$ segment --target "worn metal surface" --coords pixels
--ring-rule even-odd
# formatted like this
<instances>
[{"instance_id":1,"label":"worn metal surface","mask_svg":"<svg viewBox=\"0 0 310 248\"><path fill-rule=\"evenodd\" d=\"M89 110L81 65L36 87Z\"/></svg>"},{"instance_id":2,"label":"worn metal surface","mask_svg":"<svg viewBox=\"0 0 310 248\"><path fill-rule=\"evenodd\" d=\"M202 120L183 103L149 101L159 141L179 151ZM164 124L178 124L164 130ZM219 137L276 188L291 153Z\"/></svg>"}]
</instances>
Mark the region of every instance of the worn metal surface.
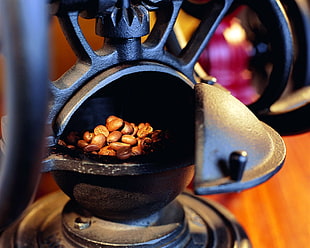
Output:
<instances>
[{"instance_id":1,"label":"worn metal surface","mask_svg":"<svg viewBox=\"0 0 310 248\"><path fill-rule=\"evenodd\" d=\"M60 188L72 199L85 209L97 216L106 219L120 221L130 221L148 216L159 210L175 199L186 187L191 182L194 172L194 165L175 169L171 169L164 172L135 175L116 176L94 175L68 171L53 171L53 175Z\"/></svg>"},{"instance_id":2,"label":"worn metal surface","mask_svg":"<svg viewBox=\"0 0 310 248\"><path fill-rule=\"evenodd\" d=\"M232 191L239 191L260 184L268 179L278 171L284 162L286 151L285 145L279 134L271 128L262 122L242 104L228 92L223 89L200 83L195 86L196 96L196 154L195 159L196 171L195 182L196 193L201 194L207 194L220 193ZM235 180L230 157L235 151L242 151L246 152L248 158L245 164L244 172L239 181Z\"/></svg>"},{"instance_id":3,"label":"worn metal surface","mask_svg":"<svg viewBox=\"0 0 310 248\"><path fill-rule=\"evenodd\" d=\"M26 216L20 222L13 226L4 233L0 243L4 247L15 248L63 247L67 248L88 247L163 247L172 248L176 247L197 248L250 248L251 244L246 234L233 216L217 203L197 197L187 193L183 193L176 198L176 202L174 202L162 210L160 215L151 217L135 224L117 223L101 219L77 209L72 202L68 203L68 198L61 192L56 192L36 202L28 211ZM82 223L87 223L91 223L82 227ZM65 229L66 234L60 230Z\"/></svg>"}]
</instances>

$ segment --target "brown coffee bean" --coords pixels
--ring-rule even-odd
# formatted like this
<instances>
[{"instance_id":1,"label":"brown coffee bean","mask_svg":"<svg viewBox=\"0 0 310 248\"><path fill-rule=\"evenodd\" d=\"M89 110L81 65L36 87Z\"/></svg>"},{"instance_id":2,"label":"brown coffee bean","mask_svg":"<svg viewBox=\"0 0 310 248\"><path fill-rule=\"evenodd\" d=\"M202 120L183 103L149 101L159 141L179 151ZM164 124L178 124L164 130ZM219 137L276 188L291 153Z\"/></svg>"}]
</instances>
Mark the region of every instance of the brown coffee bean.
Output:
<instances>
[{"instance_id":1,"label":"brown coffee bean","mask_svg":"<svg viewBox=\"0 0 310 248\"><path fill-rule=\"evenodd\" d=\"M142 138L139 144L140 146L143 151L144 152L148 153L152 151L152 143L153 143L151 138L147 137L143 138Z\"/></svg>"},{"instance_id":2,"label":"brown coffee bean","mask_svg":"<svg viewBox=\"0 0 310 248\"><path fill-rule=\"evenodd\" d=\"M83 135L83 139L87 142L89 142L87 143L91 142L92 138L94 137L94 133L88 132L90 131L85 131Z\"/></svg>"},{"instance_id":3,"label":"brown coffee bean","mask_svg":"<svg viewBox=\"0 0 310 248\"><path fill-rule=\"evenodd\" d=\"M140 155L142 155L143 151L142 152L141 146L133 146L131 152L133 156Z\"/></svg>"},{"instance_id":4,"label":"brown coffee bean","mask_svg":"<svg viewBox=\"0 0 310 248\"><path fill-rule=\"evenodd\" d=\"M67 145L66 147L70 149L75 149L77 148L73 145Z\"/></svg>"},{"instance_id":5,"label":"brown coffee bean","mask_svg":"<svg viewBox=\"0 0 310 248\"><path fill-rule=\"evenodd\" d=\"M77 145L78 147L83 148L88 145L90 144L88 143L84 140L78 140Z\"/></svg>"},{"instance_id":6,"label":"brown coffee bean","mask_svg":"<svg viewBox=\"0 0 310 248\"><path fill-rule=\"evenodd\" d=\"M119 118L119 117L112 115L110 115L106 120L106 124L115 119Z\"/></svg>"},{"instance_id":7,"label":"brown coffee bean","mask_svg":"<svg viewBox=\"0 0 310 248\"><path fill-rule=\"evenodd\" d=\"M122 134L132 134L134 130L133 126L128 122L126 121L124 121L124 126L122 130L121 131Z\"/></svg>"},{"instance_id":8,"label":"brown coffee bean","mask_svg":"<svg viewBox=\"0 0 310 248\"><path fill-rule=\"evenodd\" d=\"M138 125L138 129L142 129L145 125L145 123L139 123Z\"/></svg>"},{"instance_id":9,"label":"brown coffee bean","mask_svg":"<svg viewBox=\"0 0 310 248\"><path fill-rule=\"evenodd\" d=\"M112 156L116 156L116 151L111 148L110 146L106 146L102 148L101 148L98 153L98 155Z\"/></svg>"},{"instance_id":10,"label":"brown coffee bean","mask_svg":"<svg viewBox=\"0 0 310 248\"><path fill-rule=\"evenodd\" d=\"M94 133L95 135L102 134L106 137L109 135L109 131L106 126L102 125L99 125L94 128Z\"/></svg>"},{"instance_id":11,"label":"brown coffee bean","mask_svg":"<svg viewBox=\"0 0 310 248\"><path fill-rule=\"evenodd\" d=\"M106 137L102 134L97 134L99 135L96 135L92 138L91 143L93 145L95 145L99 147L99 149L103 147L105 145L106 141Z\"/></svg>"},{"instance_id":12,"label":"brown coffee bean","mask_svg":"<svg viewBox=\"0 0 310 248\"><path fill-rule=\"evenodd\" d=\"M163 132L160 130L156 130L151 133L151 138L153 141L157 141L161 139L163 135Z\"/></svg>"},{"instance_id":13,"label":"brown coffee bean","mask_svg":"<svg viewBox=\"0 0 310 248\"><path fill-rule=\"evenodd\" d=\"M137 132L137 136L140 138L143 138L147 136L153 132L153 130L152 126L146 124L142 126L141 127Z\"/></svg>"},{"instance_id":14,"label":"brown coffee bean","mask_svg":"<svg viewBox=\"0 0 310 248\"><path fill-rule=\"evenodd\" d=\"M63 146L67 146L66 142L60 139L59 139L57 143L59 145Z\"/></svg>"},{"instance_id":15,"label":"brown coffee bean","mask_svg":"<svg viewBox=\"0 0 310 248\"><path fill-rule=\"evenodd\" d=\"M122 142L132 145L135 145L137 143L137 139L132 135L126 134L122 136L121 139Z\"/></svg>"},{"instance_id":16,"label":"brown coffee bean","mask_svg":"<svg viewBox=\"0 0 310 248\"><path fill-rule=\"evenodd\" d=\"M91 144L90 144L86 146L82 149L86 152L90 152L97 151L100 149L97 145Z\"/></svg>"},{"instance_id":17,"label":"brown coffee bean","mask_svg":"<svg viewBox=\"0 0 310 248\"><path fill-rule=\"evenodd\" d=\"M122 142L113 142L108 145L113 149L117 151L118 150L121 148L126 147L130 147L130 145Z\"/></svg>"},{"instance_id":18,"label":"brown coffee bean","mask_svg":"<svg viewBox=\"0 0 310 248\"><path fill-rule=\"evenodd\" d=\"M167 139L166 134L166 133L161 130L155 130L155 131L151 133L150 138L152 139L153 143L158 143L162 144L165 142L163 141Z\"/></svg>"},{"instance_id":19,"label":"brown coffee bean","mask_svg":"<svg viewBox=\"0 0 310 248\"><path fill-rule=\"evenodd\" d=\"M105 125L97 125L93 130L93 132L89 131L84 131L82 139L79 136L77 132L70 132L64 140L58 140L58 144L65 146L71 149L82 148L84 152L100 155L116 156L120 159L126 159L132 156L147 154L154 151L159 151L165 146L165 142L168 138L167 133L160 130L154 130L150 123L145 122L138 125L134 123L130 123L116 116L112 115L106 119Z\"/></svg>"},{"instance_id":20,"label":"brown coffee bean","mask_svg":"<svg viewBox=\"0 0 310 248\"><path fill-rule=\"evenodd\" d=\"M132 127L133 127L133 131L132 135L135 136L136 136L138 130L138 126L133 123L131 123Z\"/></svg>"},{"instance_id":21,"label":"brown coffee bean","mask_svg":"<svg viewBox=\"0 0 310 248\"><path fill-rule=\"evenodd\" d=\"M119 141L121 139L122 135L123 134L119 131L113 131L108 135L107 140L108 143L115 142Z\"/></svg>"},{"instance_id":22,"label":"brown coffee bean","mask_svg":"<svg viewBox=\"0 0 310 248\"><path fill-rule=\"evenodd\" d=\"M118 118L115 118L109 122L107 122L106 126L109 131L111 132L122 128L124 124L124 121L122 119Z\"/></svg>"},{"instance_id":23,"label":"brown coffee bean","mask_svg":"<svg viewBox=\"0 0 310 248\"><path fill-rule=\"evenodd\" d=\"M116 154L117 158L122 160L130 158L132 154L131 153L131 148L129 147L122 147L116 151Z\"/></svg>"}]
</instances>

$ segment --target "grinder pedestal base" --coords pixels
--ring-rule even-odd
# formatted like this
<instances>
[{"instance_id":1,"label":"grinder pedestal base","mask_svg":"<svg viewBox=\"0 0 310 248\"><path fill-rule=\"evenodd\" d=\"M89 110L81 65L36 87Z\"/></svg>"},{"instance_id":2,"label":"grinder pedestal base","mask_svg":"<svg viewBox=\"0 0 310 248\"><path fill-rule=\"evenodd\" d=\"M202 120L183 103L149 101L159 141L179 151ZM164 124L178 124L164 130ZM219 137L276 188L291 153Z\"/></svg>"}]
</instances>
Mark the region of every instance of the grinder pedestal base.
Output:
<instances>
[{"instance_id":1,"label":"grinder pedestal base","mask_svg":"<svg viewBox=\"0 0 310 248\"><path fill-rule=\"evenodd\" d=\"M214 248L249 248L251 245L244 231L229 212L220 205L212 201L195 196L189 193L183 193L177 197L175 201L170 204L157 213L144 219L134 221L126 223L118 223L98 218L79 208L65 195L61 192L56 192L45 197L38 201L28 210L23 218L14 226L4 232L0 240L0 246L21 248L30 247L76 248L81 247L154 247Z\"/></svg>"}]
</instances>

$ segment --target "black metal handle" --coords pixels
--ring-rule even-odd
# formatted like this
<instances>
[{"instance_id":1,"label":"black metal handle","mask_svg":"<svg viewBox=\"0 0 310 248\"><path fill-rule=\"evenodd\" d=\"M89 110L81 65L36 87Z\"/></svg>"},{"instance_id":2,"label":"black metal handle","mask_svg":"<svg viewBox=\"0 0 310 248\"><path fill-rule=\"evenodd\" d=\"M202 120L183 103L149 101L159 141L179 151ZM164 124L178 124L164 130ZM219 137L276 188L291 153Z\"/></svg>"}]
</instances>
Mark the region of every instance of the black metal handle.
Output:
<instances>
[{"instance_id":1,"label":"black metal handle","mask_svg":"<svg viewBox=\"0 0 310 248\"><path fill-rule=\"evenodd\" d=\"M269 125L274 128L277 132L283 136L297 134L306 132L310 130L310 123L309 119L310 113L310 86L306 86L302 88L295 91L287 96L282 98L274 104L271 107L269 112L265 114L257 116L261 120Z\"/></svg>"},{"instance_id":2,"label":"black metal handle","mask_svg":"<svg viewBox=\"0 0 310 248\"><path fill-rule=\"evenodd\" d=\"M36 189L40 177L44 130L46 119L47 102L48 68L47 63L48 59L47 38L48 36L46 2L38 0L27 1L17 0L2 0L0 4L1 19L0 22L3 28L2 47L5 58L7 71L6 75L7 81L6 86L7 90L6 95L7 117L8 122L7 130L3 130L6 137L0 167L0 232L18 218L29 204Z\"/></svg>"},{"instance_id":3,"label":"black metal handle","mask_svg":"<svg viewBox=\"0 0 310 248\"><path fill-rule=\"evenodd\" d=\"M272 59L273 67L269 79L269 81L267 86L259 98L253 103L248 106L255 114L267 111L274 102L280 98L287 85L293 61L293 57L294 53L293 48L293 41L290 26L285 12L282 6L278 1L270 0L257 1L249 0L239 0L240 4L244 4L252 8L259 18L261 22L267 29L270 40L270 44L272 49Z\"/></svg>"},{"instance_id":4,"label":"black metal handle","mask_svg":"<svg viewBox=\"0 0 310 248\"><path fill-rule=\"evenodd\" d=\"M271 126L282 135L291 135L306 132L310 130L310 123L307 118L310 114L310 34L310 5L303 0L294 1L292 0L282 0L282 4L283 4L292 28L295 47L296 52L291 77L291 90L286 95L276 102L264 113L258 114L259 118L266 123Z\"/></svg>"}]
</instances>

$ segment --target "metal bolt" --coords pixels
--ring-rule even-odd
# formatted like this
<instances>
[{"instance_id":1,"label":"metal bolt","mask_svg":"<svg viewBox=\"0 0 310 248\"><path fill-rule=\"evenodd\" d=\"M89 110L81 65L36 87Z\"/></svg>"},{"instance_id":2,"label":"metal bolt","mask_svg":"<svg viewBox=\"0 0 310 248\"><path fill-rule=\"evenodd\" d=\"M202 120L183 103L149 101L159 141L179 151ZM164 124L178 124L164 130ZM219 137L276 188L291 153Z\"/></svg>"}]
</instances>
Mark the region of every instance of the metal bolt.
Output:
<instances>
[{"instance_id":1,"label":"metal bolt","mask_svg":"<svg viewBox=\"0 0 310 248\"><path fill-rule=\"evenodd\" d=\"M81 230L83 230L87 228L91 225L91 220L87 218L79 217L78 216L75 220L74 224L74 228Z\"/></svg>"},{"instance_id":2,"label":"metal bolt","mask_svg":"<svg viewBox=\"0 0 310 248\"><path fill-rule=\"evenodd\" d=\"M231 153L229 158L230 174L231 179L236 181L240 181L242 178L246 165L248 156L246 151L235 151Z\"/></svg>"},{"instance_id":3,"label":"metal bolt","mask_svg":"<svg viewBox=\"0 0 310 248\"><path fill-rule=\"evenodd\" d=\"M217 81L217 80L216 78L211 76L208 76L203 78L201 77L200 76L200 81L201 83L205 83L210 85L214 85Z\"/></svg>"}]
</instances>

